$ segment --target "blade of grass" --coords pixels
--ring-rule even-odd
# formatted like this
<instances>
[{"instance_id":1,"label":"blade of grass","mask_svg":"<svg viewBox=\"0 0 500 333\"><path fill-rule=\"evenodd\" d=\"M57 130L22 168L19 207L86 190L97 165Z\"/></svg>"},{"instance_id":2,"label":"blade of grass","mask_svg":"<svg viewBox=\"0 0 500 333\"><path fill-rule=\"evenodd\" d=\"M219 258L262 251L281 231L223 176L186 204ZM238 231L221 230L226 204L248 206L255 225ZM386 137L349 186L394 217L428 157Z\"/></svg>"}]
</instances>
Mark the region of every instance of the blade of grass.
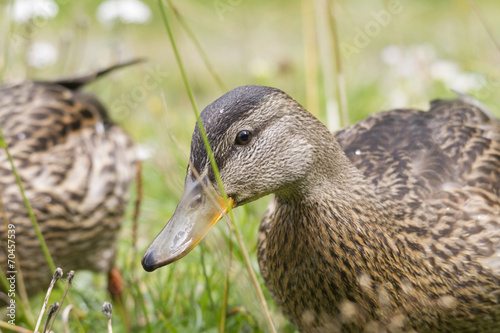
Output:
<instances>
[{"instance_id":1,"label":"blade of grass","mask_svg":"<svg viewBox=\"0 0 500 333\"><path fill-rule=\"evenodd\" d=\"M232 250L233 248L231 234L231 227L228 223L229 233L229 262L228 267L226 272L225 285L223 299L223 303L221 311L221 315L220 332L223 333L225 330L225 321L227 313L227 306L229 287L229 277L232 259ZM167 132L179 151L180 151L186 162L189 166L189 158L182 149L182 148L176 137L172 133L168 119L167 112L167 108L164 93L161 94L164 114L166 129L167 127ZM200 176L196 170L192 168L193 173L197 179L200 179ZM215 204L217 204L217 200L209 194L209 199ZM203 182L200 182L204 191L207 193L212 193L205 190L205 186ZM215 309L212 299L210 294L210 300L212 308ZM208 279L205 281L210 292L210 289ZM204 248L202 247L201 255L203 259ZM204 273L206 277L205 268L203 264Z\"/></svg>"},{"instance_id":2,"label":"blade of grass","mask_svg":"<svg viewBox=\"0 0 500 333\"><path fill-rule=\"evenodd\" d=\"M166 329L167 327L168 332L175 333L179 332L168 322L168 321L163 314L159 311L157 311L157 314L160 319L165 325Z\"/></svg>"},{"instance_id":3,"label":"blade of grass","mask_svg":"<svg viewBox=\"0 0 500 333\"><path fill-rule=\"evenodd\" d=\"M201 45L195 35L189 27L184 19L176 7L172 4L171 0L167 0L170 7L175 15L181 26L187 34L195 46L199 53L205 65L216 82L221 90L224 92L228 91L220 76L218 75L210 61L206 53Z\"/></svg>"},{"instance_id":4,"label":"blade of grass","mask_svg":"<svg viewBox=\"0 0 500 333\"><path fill-rule=\"evenodd\" d=\"M160 11L164 25L167 31L182 78L195 114L202 138L208 154L213 171L228 211L230 223L244 257L246 266L254 286L267 323L271 332L276 332L275 328L270 315L266 300L258 282L256 274L252 267L251 262L242 237L236 224L229 200L223 186L219 171L214 158L213 153L204 128L195 102L193 93L186 74L180 54L178 51L173 34L167 19L166 10L163 1L159 0Z\"/></svg>"},{"instance_id":5,"label":"blade of grass","mask_svg":"<svg viewBox=\"0 0 500 333\"><path fill-rule=\"evenodd\" d=\"M142 301L138 303L144 315L146 323L146 331L148 332L152 332L152 329L149 316L148 315L148 311L145 304L146 304L144 301L145 299L143 294L142 293L138 284L136 284L133 286L137 294Z\"/></svg>"},{"instance_id":6,"label":"blade of grass","mask_svg":"<svg viewBox=\"0 0 500 333\"><path fill-rule=\"evenodd\" d=\"M313 2L309 0L302 0L302 26L304 49L304 64L305 78L306 100L306 106L307 110L317 117L319 117L319 98L318 91L319 93L318 78L318 47L316 37L316 32L314 24L314 13Z\"/></svg>"},{"instance_id":7,"label":"blade of grass","mask_svg":"<svg viewBox=\"0 0 500 333\"><path fill-rule=\"evenodd\" d=\"M203 248L200 252L200 260L202 268L202 271L207 289L210 306L213 312L216 309L215 304L213 300L212 291L210 285L210 280L207 272L204 254L205 250L204 249L204 244L198 244Z\"/></svg>"},{"instance_id":8,"label":"blade of grass","mask_svg":"<svg viewBox=\"0 0 500 333\"><path fill-rule=\"evenodd\" d=\"M69 327L69 313L73 307L73 305L69 304L64 310L62 314L62 322L63 328L65 333L69 333L70 332Z\"/></svg>"},{"instance_id":9,"label":"blade of grass","mask_svg":"<svg viewBox=\"0 0 500 333\"><path fill-rule=\"evenodd\" d=\"M227 313L227 308L229 291L230 281L230 272L232 263L233 249L232 239L231 234L232 236L231 230L229 225L229 261L228 266L226 272L224 288L223 301L220 325L220 333L224 333L225 331L225 324Z\"/></svg>"},{"instance_id":10,"label":"blade of grass","mask_svg":"<svg viewBox=\"0 0 500 333\"><path fill-rule=\"evenodd\" d=\"M22 196L24 204L27 210L34 230L40 243L41 248L44 255L51 271L55 271L56 268L43 236L40 229L37 221L35 217L30 203L25 194L21 179L19 175L15 166L14 161L9 151L8 146L1 127L0 128L0 144L4 149L6 153L12 169L12 173L13 173Z\"/></svg>"},{"instance_id":11,"label":"blade of grass","mask_svg":"<svg viewBox=\"0 0 500 333\"><path fill-rule=\"evenodd\" d=\"M471 8L475 13L478 17L480 21L490 38L497 49L500 53L500 44L497 39L496 39L492 29L483 13L477 5L474 0L468 0L468 2Z\"/></svg>"},{"instance_id":12,"label":"blade of grass","mask_svg":"<svg viewBox=\"0 0 500 333\"><path fill-rule=\"evenodd\" d=\"M13 332L24 333L33 333L33 331L29 330L19 326L12 325L4 321L0 321L0 328Z\"/></svg>"},{"instance_id":13,"label":"blade of grass","mask_svg":"<svg viewBox=\"0 0 500 333\"><path fill-rule=\"evenodd\" d=\"M340 118L338 104L335 97L336 91L334 79L333 57L332 50L333 46L331 44L330 30L328 26L328 9L326 1L329 0L314 0L315 19L320 60L320 71L322 79L323 94L324 96L326 113L327 127L331 130L336 130L340 128Z\"/></svg>"}]
</instances>

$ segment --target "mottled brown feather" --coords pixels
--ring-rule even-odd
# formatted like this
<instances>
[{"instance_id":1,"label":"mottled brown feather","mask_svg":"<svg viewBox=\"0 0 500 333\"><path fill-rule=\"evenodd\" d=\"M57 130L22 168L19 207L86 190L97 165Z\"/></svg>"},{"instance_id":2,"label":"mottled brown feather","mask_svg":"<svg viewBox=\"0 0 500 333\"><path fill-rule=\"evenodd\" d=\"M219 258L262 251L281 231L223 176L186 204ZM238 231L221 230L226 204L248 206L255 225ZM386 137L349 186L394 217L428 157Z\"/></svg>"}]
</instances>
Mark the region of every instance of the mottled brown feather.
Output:
<instances>
[{"instance_id":1,"label":"mottled brown feather","mask_svg":"<svg viewBox=\"0 0 500 333\"><path fill-rule=\"evenodd\" d=\"M378 113L335 134L335 138L351 162L365 178L351 188L338 189L297 202L284 200L278 195L273 198L261 223L258 252L262 275L275 300L288 318L303 332L498 332L500 326L500 124L476 106L458 99L450 101L433 101L428 112L404 109Z\"/></svg>"},{"instance_id":2,"label":"mottled brown feather","mask_svg":"<svg viewBox=\"0 0 500 333\"><path fill-rule=\"evenodd\" d=\"M135 155L131 139L120 127L110 121L103 106L95 97L54 82L36 82L28 81L19 84L0 86L0 123L16 167L56 266L62 267L64 271L84 269L99 271L108 271L114 259L116 238L123 216L128 197L128 186L134 176L135 164ZM0 152L0 192L7 211L7 221L2 217L0 225L0 266L6 271L6 231L8 223L15 225L16 257L16 268L22 271L28 293L46 289L52 276L29 218L5 152ZM94 74L89 80L80 82L79 87L98 76Z\"/></svg>"}]
</instances>

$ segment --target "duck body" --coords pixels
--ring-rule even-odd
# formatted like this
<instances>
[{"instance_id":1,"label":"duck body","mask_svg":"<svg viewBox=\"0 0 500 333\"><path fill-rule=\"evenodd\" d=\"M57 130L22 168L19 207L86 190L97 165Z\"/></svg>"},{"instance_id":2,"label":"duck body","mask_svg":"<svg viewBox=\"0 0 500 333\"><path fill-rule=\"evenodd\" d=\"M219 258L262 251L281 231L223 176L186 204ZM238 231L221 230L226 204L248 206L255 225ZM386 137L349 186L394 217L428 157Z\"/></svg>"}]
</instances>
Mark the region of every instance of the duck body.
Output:
<instances>
[{"instance_id":1,"label":"duck body","mask_svg":"<svg viewBox=\"0 0 500 333\"><path fill-rule=\"evenodd\" d=\"M500 125L477 107L460 100L433 102L429 111L399 110L380 113L333 135L330 142L338 142L356 171L344 167L346 186L321 178L322 187L292 200L276 195L262 222L259 240L259 261L266 283L278 304L297 327L306 332L359 331L383 331L389 328L393 331L444 332L496 332L500 325L500 261L499 257L500 217Z\"/></svg>"},{"instance_id":2,"label":"duck body","mask_svg":"<svg viewBox=\"0 0 500 333\"><path fill-rule=\"evenodd\" d=\"M108 272L114 260L116 239L128 198L128 186L134 177L135 157L132 140L122 129L110 120L104 107L94 96L82 92L78 89L97 75L73 81L37 82L29 81L18 84L0 86L0 124L26 194L55 264L66 272L70 270L88 269L101 272ZM0 155L0 186L7 219L0 224L0 238L7 239L7 225L15 225L15 266L22 274L27 292L31 294L47 288L52 276L29 217L6 154ZM0 265L4 270L7 266L7 253L3 245L0 249Z\"/></svg>"},{"instance_id":3,"label":"duck body","mask_svg":"<svg viewBox=\"0 0 500 333\"><path fill-rule=\"evenodd\" d=\"M262 275L275 301L288 319L302 332L498 332L500 322L500 123L473 103L464 99L432 102L429 112L405 109L379 113L333 135L313 116L282 91L269 87L246 86L234 89L207 107L200 115L231 204L237 206L271 193L275 194L262 221L259 234L258 257ZM186 218L178 208L171 221L155 240L143 259L143 266L150 270L182 257L188 247L170 242L165 235L176 230L172 225ZM191 146L191 158L186 185L196 178L217 188L199 131L196 127ZM242 140L241 134L253 133L250 140Z\"/></svg>"}]
</instances>

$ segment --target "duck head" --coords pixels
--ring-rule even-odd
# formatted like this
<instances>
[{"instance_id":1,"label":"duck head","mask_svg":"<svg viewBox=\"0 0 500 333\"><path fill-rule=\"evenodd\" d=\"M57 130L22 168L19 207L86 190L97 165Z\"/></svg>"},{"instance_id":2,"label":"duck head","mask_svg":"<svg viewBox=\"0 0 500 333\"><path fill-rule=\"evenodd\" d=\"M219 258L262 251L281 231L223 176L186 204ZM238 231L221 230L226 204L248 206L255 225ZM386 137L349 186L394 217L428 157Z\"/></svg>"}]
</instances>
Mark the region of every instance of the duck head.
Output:
<instances>
[{"instance_id":1,"label":"duck head","mask_svg":"<svg viewBox=\"0 0 500 333\"><path fill-rule=\"evenodd\" d=\"M332 141L332 135L321 123L284 92L274 88L259 86L243 86L230 91L205 108L200 116L228 197L227 202L223 199L219 188L198 126L196 126L192 137L190 161L185 181L185 189L175 213L147 250L142 260L142 265L146 271L152 271L179 259L191 251L220 219L228 209L227 205L234 207L250 202L271 193L275 193L285 197L299 193L298 189L311 171L319 145L316 141L328 136L327 141Z\"/></svg>"}]
</instances>

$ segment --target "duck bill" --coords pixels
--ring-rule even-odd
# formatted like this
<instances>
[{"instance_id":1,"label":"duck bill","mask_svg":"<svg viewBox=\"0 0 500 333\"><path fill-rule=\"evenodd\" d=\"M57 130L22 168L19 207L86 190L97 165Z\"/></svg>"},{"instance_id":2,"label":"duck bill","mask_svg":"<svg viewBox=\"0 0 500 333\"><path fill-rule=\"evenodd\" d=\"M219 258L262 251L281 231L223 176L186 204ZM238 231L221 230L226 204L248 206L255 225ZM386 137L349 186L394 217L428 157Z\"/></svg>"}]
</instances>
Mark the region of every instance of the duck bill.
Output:
<instances>
[{"instance_id":1,"label":"duck bill","mask_svg":"<svg viewBox=\"0 0 500 333\"><path fill-rule=\"evenodd\" d=\"M207 176L199 180L192 180L188 176L185 182L185 187L184 192L173 216L157 237L156 237L143 256L142 263L144 269L149 272L153 271L158 268L169 264L187 255L206 235L228 210L224 200L207 180ZM229 197L228 204L233 206L233 200Z\"/></svg>"}]
</instances>

